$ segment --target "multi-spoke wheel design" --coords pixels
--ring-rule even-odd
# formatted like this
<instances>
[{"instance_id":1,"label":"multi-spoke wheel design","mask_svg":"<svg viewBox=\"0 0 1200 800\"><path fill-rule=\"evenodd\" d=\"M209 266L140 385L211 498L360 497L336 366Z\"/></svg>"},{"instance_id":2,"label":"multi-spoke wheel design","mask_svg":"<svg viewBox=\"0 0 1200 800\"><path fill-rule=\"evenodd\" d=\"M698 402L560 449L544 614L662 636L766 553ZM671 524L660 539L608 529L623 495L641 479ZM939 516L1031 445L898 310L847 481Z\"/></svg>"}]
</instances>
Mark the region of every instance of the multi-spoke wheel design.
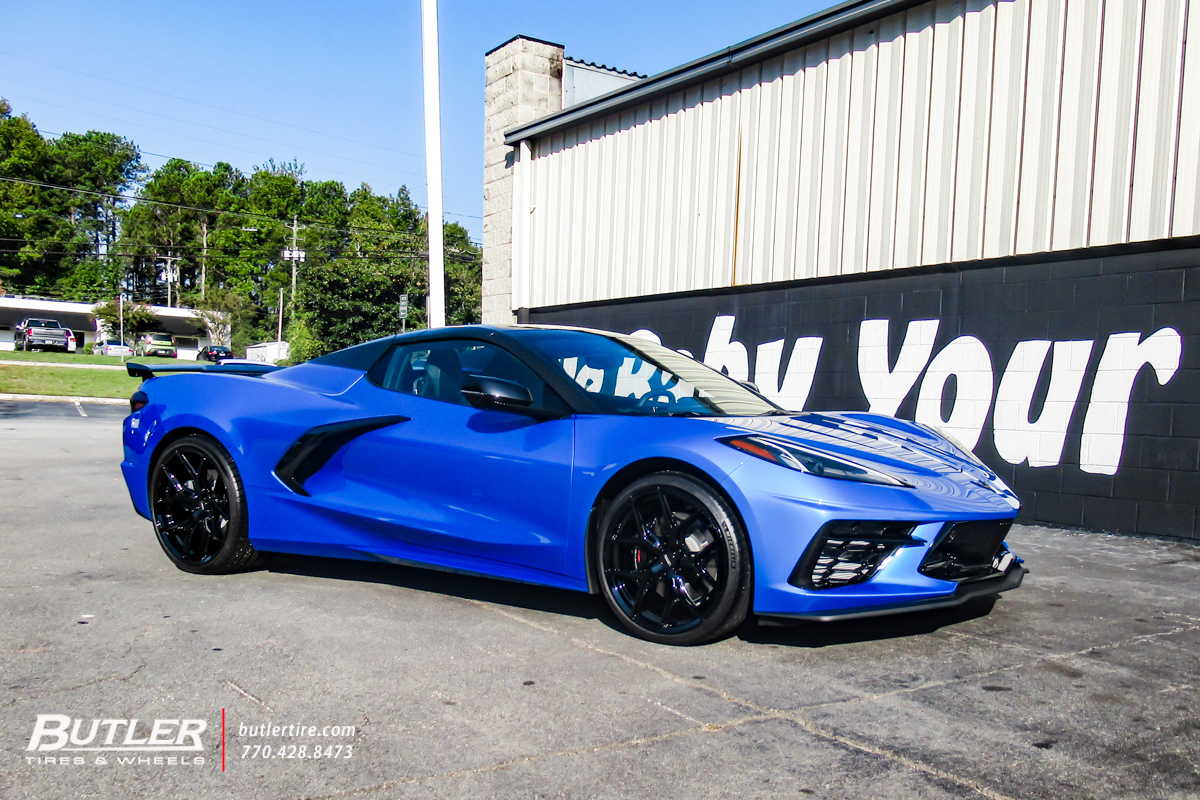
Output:
<instances>
[{"instance_id":1,"label":"multi-spoke wheel design","mask_svg":"<svg viewBox=\"0 0 1200 800\"><path fill-rule=\"evenodd\" d=\"M681 473L657 473L634 482L614 499L601 523L596 564L605 597L622 622L640 637L661 643L694 644L720 637L739 625L747 614L749 599L749 555L740 521L724 501L703 484Z\"/></svg>"},{"instance_id":2,"label":"multi-spoke wheel design","mask_svg":"<svg viewBox=\"0 0 1200 800\"><path fill-rule=\"evenodd\" d=\"M164 449L155 461L150 478L150 501L153 523L161 546L175 564L186 571L207 574L225 573L245 568L254 560L256 554L247 537L245 502L239 474L231 458L222 446L206 436L189 435L174 442Z\"/></svg>"}]
</instances>

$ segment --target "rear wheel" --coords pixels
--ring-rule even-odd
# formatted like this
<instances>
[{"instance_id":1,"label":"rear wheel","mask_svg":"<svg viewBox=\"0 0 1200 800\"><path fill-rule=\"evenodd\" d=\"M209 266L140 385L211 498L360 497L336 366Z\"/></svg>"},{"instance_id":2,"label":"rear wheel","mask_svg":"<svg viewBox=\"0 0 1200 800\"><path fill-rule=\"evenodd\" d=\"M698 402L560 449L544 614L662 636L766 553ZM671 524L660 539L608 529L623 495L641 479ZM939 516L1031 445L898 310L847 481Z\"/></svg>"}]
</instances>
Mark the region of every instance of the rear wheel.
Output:
<instances>
[{"instance_id":1,"label":"rear wheel","mask_svg":"<svg viewBox=\"0 0 1200 800\"><path fill-rule=\"evenodd\" d=\"M604 597L621 622L638 637L663 644L688 645L711 641L730 633L744 621L749 609L751 575L750 552L741 522L731 507L709 487L686 474L663 472L643 477L623 490L610 504L601 523L594 560Z\"/></svg>"},{"instance_id":2,"label":"rear wheel","mask_svg":"<svg viewBox=\"0 0 1200 800\"><path fill-rule=\"evenodd\" d=\"M208 435L192 434L171 443L157 457L151 472L149 489L152 521L160 544L167 555L180 569L198 574L223 574L247 568L256 561L257 555L248 538L248 524L244 491L236 466L226 450Z\"/></svg>"}]
</instances>

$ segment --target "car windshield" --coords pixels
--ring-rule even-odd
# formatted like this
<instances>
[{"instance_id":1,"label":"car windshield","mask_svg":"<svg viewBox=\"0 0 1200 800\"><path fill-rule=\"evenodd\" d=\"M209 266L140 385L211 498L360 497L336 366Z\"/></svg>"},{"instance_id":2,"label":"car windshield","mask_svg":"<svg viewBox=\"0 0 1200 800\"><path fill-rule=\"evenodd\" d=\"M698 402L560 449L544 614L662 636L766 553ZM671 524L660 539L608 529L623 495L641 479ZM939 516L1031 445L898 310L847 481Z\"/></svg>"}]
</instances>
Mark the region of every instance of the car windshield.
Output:
<instances>
[{"instance_id":1,"label":"car windshield","mask_svg":"<svg viewBox=\"0 0 1200 800\"><path fill-rule=\"evenodd\" d=\"M595 334L581 331L529 329L511 332L513 336L558 366L591 396L603 413L614 414L683 416L756 416L787 413L777 406L729 377L668 348L628 336Z\"/></svg>"},{"instance_id":2,"label":"car windshield","mask_svg":"<svg viewBox=\"0 0 1200 800\"><path fill-rule=\"evenodd\" d=\"M172 338L168 335L159 334L150 336L150 341L157 343L166 343L168 344L172 342Z\"/></svg>"},{"instance_id":3,"label":"car windshield","mask_svg":"<svg viewBox=\"0 0 1200 800\"><path fill-rule=\"evenodd\" d=\"M61 326L57 320L42 320L32 319L28 321L30 327L55 328L60 328Z\"/></svg>"}]
</instances>

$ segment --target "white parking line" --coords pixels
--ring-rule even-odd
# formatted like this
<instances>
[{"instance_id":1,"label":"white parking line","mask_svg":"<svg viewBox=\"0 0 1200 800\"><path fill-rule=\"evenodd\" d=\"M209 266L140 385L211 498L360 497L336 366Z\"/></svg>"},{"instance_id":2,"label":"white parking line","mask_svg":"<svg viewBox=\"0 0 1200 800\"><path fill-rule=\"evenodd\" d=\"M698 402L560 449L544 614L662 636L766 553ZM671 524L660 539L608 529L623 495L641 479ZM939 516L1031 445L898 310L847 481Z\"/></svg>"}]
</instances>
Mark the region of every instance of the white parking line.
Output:
<instances>
[{"instance_id":1,"label":"white parking line","mask_svg":"<svg viewBox=\"0 0 1200 800\"><path fill-rule=\"evenodd\" d=\"M79 401L74 401L74 405L78 412L79 412L80 416L86 418L88 415L84 411Z\"/></svg>"}]
</instances>

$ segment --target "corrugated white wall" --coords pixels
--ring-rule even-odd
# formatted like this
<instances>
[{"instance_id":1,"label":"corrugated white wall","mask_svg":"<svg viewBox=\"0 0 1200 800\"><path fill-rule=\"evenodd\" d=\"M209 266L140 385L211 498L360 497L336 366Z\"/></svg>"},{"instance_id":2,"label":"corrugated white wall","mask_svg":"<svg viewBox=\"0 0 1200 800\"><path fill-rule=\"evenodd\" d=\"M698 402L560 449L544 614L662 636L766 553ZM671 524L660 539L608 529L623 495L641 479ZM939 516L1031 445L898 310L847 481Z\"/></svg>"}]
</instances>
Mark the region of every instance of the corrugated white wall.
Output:
<instances>
[{"instance_id":1,"label":"corrugated white wall","mask_svg":"<svg viewBox=\"0 0 1200 800\"><path fill-rule=\"evenodd\" d=\"M514 307L529 307L849 273L1200 234L1200 0L938 0L608 118L522 145L517 165L514 217Z\"/></svg>"}]
</instances>

